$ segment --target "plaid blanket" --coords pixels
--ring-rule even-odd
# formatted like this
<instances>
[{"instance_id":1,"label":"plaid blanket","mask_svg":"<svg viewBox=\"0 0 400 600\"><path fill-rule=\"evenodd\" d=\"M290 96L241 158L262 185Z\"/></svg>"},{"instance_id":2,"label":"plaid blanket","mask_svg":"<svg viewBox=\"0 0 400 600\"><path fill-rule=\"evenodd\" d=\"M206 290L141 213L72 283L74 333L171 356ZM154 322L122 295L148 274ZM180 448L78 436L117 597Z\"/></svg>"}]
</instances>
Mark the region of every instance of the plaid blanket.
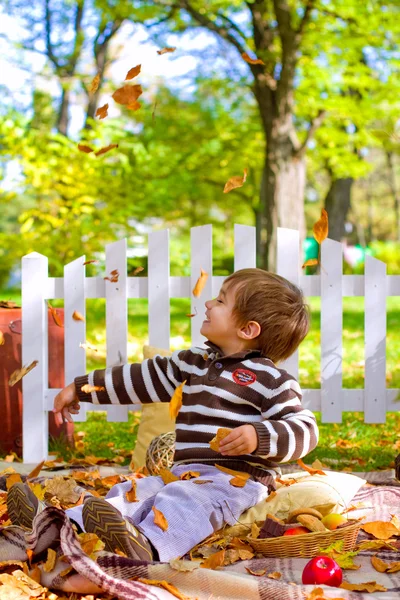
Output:
<instances>
[{"instance_id":1,"label":"plaid blanket","mask_svg":"<svg viewBox=\"0 0 400 600\"><path fill-rule=\"evenodd\" d=\"M189 599L211 600L303 600L315 586L301 586L301 573L308 559L281 559L261 558L241 562L216 570L198 568L191 572L180 572L165 563L141 563L114 554L103 552L96 562L84 553L72 527L64 512L56 508L49 507L35 519L33 532L28 534L18 527L8 527L0 529L0 560L26 560L30 549L36 556L50 547L61 545L61 551L66 561L80 574L108 593L124 600L170 600L175 597L165 590L133 580L139 578L168 581ZM352 592L342 589L323 587L326 598L340 598L352 600L393 600L400 597L400 574L377 573L369 561L376 552L363 551L354 561L362 567L356 571L344 571L345 580L351 583L374 581L386 587L387 591L372 594ZM385 486L361 489L352 502L361 502L371 509L356 511L351 516L364 516L366 520L389 520L392 513L400 516L400 488ZM256 577L247 573L245 567L255 570L267 569L267 573L278 571L282 574L281 580L273 580L266 577ZM400 560L400 554L389 551L379 551L378 556L387 562ZM57 589L57 577L50 580L42 580L43 584ZM359 539L368 536L361 531ZM42 574L50 578L51 574Z\"/></svg>"}]
</instances>

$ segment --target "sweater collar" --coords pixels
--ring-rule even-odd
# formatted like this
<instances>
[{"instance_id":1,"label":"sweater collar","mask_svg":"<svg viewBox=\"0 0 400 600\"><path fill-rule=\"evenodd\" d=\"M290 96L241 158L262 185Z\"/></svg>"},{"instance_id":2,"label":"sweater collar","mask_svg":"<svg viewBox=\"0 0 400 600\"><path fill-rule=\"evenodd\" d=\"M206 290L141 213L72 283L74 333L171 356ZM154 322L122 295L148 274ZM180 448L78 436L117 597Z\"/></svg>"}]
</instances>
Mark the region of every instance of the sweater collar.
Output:
<instances>
[{"instance_id":1,"label":"sweater collar","mask_svg":"<svg viewBox=\"0 0 400 600\"><path fill-rule=\"evenodd\" d=\"M243 359L250 356L262 356L262 354L260 350L256 349L249 349L242 351L229 355L229 357L240 358L238 359ZM205 343L206 347L207 346L216 353L218 353L218 354L220 358L224 356L221 349L218 346L211 342L207 340Z\"/></svg>"}]
</instances>

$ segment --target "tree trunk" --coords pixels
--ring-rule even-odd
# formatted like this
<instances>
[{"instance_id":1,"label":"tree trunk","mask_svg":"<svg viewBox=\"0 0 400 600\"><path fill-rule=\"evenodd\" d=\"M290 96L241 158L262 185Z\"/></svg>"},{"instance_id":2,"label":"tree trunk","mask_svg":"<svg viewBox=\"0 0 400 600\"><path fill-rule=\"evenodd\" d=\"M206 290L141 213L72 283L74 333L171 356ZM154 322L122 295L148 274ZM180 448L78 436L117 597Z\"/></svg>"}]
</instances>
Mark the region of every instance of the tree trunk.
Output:
<instances>
[{"instance_id":1,"label":"tree trunk","mask_svg":"<svg viewBox=\"0 0 400 600\"><path fill-rule=\"evenodd\" d=\"M333 180L325 200L325 208L328 213L329 219L329 238L333 240L340 241L345 233L345 223L351 203L351 191L354 179L349 177L347 178L341 178Z\"/></svg>"},{"instance_id":2,"label":"tree trunk","mask_svg":"<svg viewBox=\"0 0 400 600\"><path fill-rule=\"evenodd\" d=\"M68 82L67 84L63 85L62 92L60 108L59 110L57 124L57 131L62 134L66 136L68 132L69 118L70 91L69 84Z\"/></svg>"}]
</instances>

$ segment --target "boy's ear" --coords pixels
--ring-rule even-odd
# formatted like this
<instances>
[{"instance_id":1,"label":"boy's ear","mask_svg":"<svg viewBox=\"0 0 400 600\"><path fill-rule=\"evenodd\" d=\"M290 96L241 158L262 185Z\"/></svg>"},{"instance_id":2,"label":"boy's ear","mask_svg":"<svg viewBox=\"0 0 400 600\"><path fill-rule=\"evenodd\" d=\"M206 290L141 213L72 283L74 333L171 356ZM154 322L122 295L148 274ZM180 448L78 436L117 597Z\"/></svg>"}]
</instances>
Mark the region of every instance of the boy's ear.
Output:
<instances>
[{"instance_id":1,"label":"boy's ear","mask_svg":"<svg viewBox=\"0 0 400 600\"><path fill-rule=\"evenodd\" d=\"M260 334L261 332L261 328L258 322L254 321L249 321L246 325L241 328L239 332L239 337L243 338L241 339L249 340L257 338Z\"/></svg>"}]
</instances>

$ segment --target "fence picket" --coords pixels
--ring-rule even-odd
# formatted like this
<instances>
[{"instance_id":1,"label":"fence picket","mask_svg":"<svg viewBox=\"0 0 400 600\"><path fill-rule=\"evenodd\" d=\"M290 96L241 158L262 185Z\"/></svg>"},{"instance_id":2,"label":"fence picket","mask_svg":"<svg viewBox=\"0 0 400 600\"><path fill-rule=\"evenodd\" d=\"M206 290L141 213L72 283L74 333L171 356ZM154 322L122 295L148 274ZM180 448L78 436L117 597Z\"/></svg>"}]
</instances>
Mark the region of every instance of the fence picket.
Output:
<instances>
[{"instance_id":1,"label":"fence picket","mask_svg":"<svg viewBox=\"0 0 400 600\"><path fill-rule=\"evenodd\" d=\"M236 224L234 226L234 271L240 270L246 268L252 268L256 267L256 231L255 227Z\"/></svg>"},{"instance_id":2,"label":"fence picket","mask_svg":"<svg viewBox=\"0 0 400 600\"><path fill-rule=\"evenodd\" d=\"M328 423L341 422L342 418L342 294L342 243L327 239L321 244L321 321L320 325L321 335L321 408L323 421Z\"/></svg>"},{"instance_id":3,"label":"fence picket","mask_svg":"<svg viewBox=\"0 0 400 600\"><path fill-rule=\"evenodd\" d=\"M190 289L191 305L191 313L196 315L191 318L191 341L193 346L204 346L205 338L200 332L201 326L205 318L205 301L213 297L212 273L213 268L212 259L212 225L205 225L192 228L191 233L191 285ZM192 291L200 275L201 269L209 274L204 289L199 297L194 297Z\"/></svg>"},{"instance_id":4,"label":"fence picket","mask_svg":"<svg viewBox=\"0 0 400 600\"><path fill-rule=\"evenodd\" d=\"M76 310L86 319L85 282L85 268L83 264L85 260L83 256L64 266L64 361L65 385L72 383L75 377L82 375L86 372L86 356L85 349L79 346L86 341L86 322L74 320L72 315ZM79 414L73 416L74 421L85 421L88 404L82 402Z\"/></svg>"},{"instance_id":5,"label":"fence picket","mask_svg":"<svg viewBox=\"0 0 400 600\"><path fill-rule=\"evenodd\" d=\"M365 267L365 370L364 422L369 423L384 423L386 419L386 301L386 264L366 254Z\"/></svg>"}]
</instances>

